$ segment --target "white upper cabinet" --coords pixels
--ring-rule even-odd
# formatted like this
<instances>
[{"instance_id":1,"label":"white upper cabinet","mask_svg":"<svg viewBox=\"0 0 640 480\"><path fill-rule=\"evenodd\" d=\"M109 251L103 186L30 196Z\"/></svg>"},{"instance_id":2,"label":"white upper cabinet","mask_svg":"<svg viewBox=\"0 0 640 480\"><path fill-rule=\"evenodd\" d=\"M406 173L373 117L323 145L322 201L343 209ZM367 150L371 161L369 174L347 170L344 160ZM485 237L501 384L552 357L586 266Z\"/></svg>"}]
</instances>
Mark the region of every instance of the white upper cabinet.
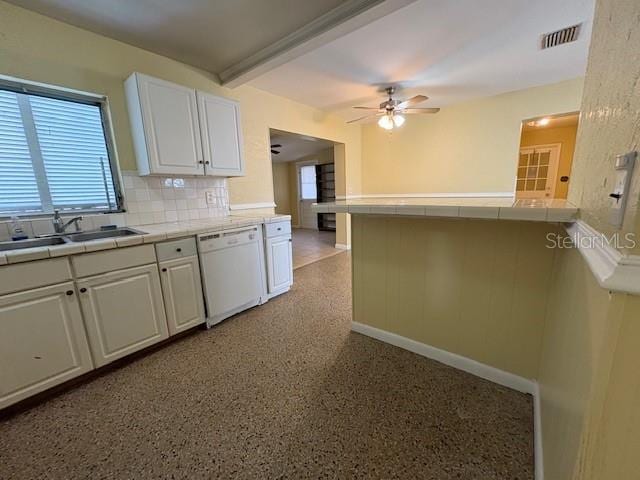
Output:
<instances>
[{"instance_id":1,"label":"white upper cabinet","mask_svg":"<svg viewBox=\"0 0 640 480\"><path fill-rule=\"evenodd\" d=\"M239 176L244 174L242 150L242 142L239 104L235 101L198 91L197 96L203 152L205 163L205 174L213 176Z\"/></svg>"},{"instance_id":2,"label":"white upper cabinet","mask_svg":"<svg viewBox=\"0 0 640 480\"><path fill-rule=\"evenodd\" d=\"M125 88L139 175L195 175L234 176L243 175L242 146L239 106L237 102L212 95L135 72L125 81Z\"/></svg>"},{"instance_id":3,"label":"white upper cabinet","mask_svg":"<svg viewBox=\"0 0 640 480\"><path fill-rule=\"evenodd\" d=\"M203 175L204 171L197 107L196 94L194 90L175 84L137 73L133 73L125 82L125 88L139 173L143 175L162 174Z\"/></svg>"}]
</instances>

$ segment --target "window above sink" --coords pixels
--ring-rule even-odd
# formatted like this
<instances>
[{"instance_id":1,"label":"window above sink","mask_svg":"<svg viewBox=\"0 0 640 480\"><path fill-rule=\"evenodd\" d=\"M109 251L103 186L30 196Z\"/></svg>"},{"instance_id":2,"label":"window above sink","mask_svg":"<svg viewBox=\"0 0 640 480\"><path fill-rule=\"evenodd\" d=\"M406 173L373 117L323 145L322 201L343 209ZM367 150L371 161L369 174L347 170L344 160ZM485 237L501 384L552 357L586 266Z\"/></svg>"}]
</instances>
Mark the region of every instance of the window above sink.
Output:
<instances>
[{"instance_id":1,"label":"window above sink","mask_svg":"<svg viewBox=\"0 0 640 480\"><path fill-rule=\"evenodd\" d=\"M121 210L121 198L110 135L106 101L103 96L88 94L0 77L0 216L49 214L58 208L62 213L91 212L113 212Z\"/></svg>"}]
</instances>

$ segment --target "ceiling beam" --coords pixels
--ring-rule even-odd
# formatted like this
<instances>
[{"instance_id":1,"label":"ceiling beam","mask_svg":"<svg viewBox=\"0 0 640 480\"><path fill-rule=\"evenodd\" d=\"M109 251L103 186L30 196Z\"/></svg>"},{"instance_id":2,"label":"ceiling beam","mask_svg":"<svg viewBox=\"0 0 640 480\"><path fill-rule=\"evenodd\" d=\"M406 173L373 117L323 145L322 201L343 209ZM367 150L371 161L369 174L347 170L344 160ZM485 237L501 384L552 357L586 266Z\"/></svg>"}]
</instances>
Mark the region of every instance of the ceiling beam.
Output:
<instances>
[{"instance_id":1,"label":"ceiling beam","mask_svg":"<svg viewBox=\"0 0 640 480\"><path fill-rule=\"evenodd\" d=\"M271 70L332 41L414 2L416 0L347 0L342 4L317 18L299 29L220 72L218 76L223 85L233 88L241 85Z\"/></svg>"}]
</instances>

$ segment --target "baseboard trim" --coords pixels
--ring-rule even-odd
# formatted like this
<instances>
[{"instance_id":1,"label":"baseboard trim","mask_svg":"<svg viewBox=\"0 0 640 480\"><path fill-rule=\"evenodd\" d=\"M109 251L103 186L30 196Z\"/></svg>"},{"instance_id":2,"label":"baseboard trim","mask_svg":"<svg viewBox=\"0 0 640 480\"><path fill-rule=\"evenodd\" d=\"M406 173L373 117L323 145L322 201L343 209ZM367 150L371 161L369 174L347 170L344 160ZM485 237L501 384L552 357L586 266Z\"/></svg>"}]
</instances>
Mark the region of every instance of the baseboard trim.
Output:
<instances>
[{"instance_id":1,"label":"baseboard trim","mask_svg":"<svg viewBox=\"0 0 640 480\"><path fill-rule=\"evenodd\" d=\"M275 208L276 204L272 202L263 202L259 203L234 204L229 206L229 210L247 210L252 209L271 208Z\"/></svg>"},{"instance_id":2,"label":"baseboard trim","mask_svg":"<svg viewBox=\"0 0 640 480\"><path fill-rule=\"evenodd\" d=\"M513 389L520 392L532 395L534 412L534 442L535 480L544 480L541 413L539 387L536 381L519 376L453 353L386 331L357 322L352 322L351 329L353 331L412 352L474 375L497 384Z\"/></svg>"},{"instance_id":3,"label":"baseboard trim","mask_svg":"<svg viewBox=\"0 0 640 480\"><path fill-rule=\"evenodd\" d=\"M336 243L335 246L336 249L346 250L350 250L351 248L351 246L349 245L340 243Z\"/></svg>"},{"instance_id":4,"label":"baseboard trim","mask_svg":"<svg viewBox=\"0 0 640 480\"><path fill-rule=\"evenodd\" d=\"M509 388L533 395L535 391L536 382L532 380L507 372L459 355L389 332L357 322L352 322L351 330L434 360Z\"/></svg>"}]
</instances>

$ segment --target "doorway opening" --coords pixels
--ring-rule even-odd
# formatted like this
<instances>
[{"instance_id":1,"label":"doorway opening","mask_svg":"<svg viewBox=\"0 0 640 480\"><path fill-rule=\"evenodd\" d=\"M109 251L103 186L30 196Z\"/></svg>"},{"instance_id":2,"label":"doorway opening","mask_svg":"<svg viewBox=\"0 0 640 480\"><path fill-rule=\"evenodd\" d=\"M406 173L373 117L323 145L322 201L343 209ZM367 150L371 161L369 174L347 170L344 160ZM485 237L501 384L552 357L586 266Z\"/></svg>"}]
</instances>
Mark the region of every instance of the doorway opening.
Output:
<instances>
[{"instance_id":1,"label":"doorway opening","mask_svg":"<svg viewBox=\"0 0 640 480\"><path fill-rule=\"evenodd\" d=\"M516 199L566 199L569 185L579 118L579 112L570 113L550 115L525 120L522 124L520 147L517 170L516 185Z\"/></svg>"},{"instance_id":2,"label":"doorway opening","mask_svg":"<svg viewBox=\"0 0 640 480\"><path fill-rule=\"evenodd\" d=\"M310 206L317 202L335 201L335 184L336 176L334 152L335 143L329 140L272 129L270 133L270 144L272 164L274 197L276 214L292 215L292 241L294 269L336 254L343 250L335 248L336 238L336 213L314 213Z\"/></svg>"}]
</instances>

